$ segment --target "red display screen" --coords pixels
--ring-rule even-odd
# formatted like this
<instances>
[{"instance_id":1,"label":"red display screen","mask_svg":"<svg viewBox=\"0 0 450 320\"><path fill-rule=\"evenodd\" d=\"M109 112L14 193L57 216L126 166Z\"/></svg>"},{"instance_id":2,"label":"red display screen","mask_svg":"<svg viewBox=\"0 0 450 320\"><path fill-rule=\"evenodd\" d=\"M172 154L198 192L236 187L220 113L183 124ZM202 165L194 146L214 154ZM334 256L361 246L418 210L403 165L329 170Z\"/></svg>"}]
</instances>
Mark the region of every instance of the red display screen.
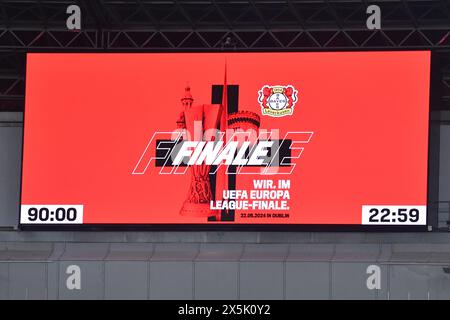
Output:
<instances>
[{"instance_id":1,"label":"red display screen","mask_svg":"<svg viewBox=\"0 0 450 320\"><path fill-rule=\"evenodd\" d=\"M426 224L430 67L430 51L401 51L395 52L254 53L113 53L27 54L27 68L21 203L21 224L52 225L284 225L395 225L418 226Z\"/></svg>"}]
</instances>

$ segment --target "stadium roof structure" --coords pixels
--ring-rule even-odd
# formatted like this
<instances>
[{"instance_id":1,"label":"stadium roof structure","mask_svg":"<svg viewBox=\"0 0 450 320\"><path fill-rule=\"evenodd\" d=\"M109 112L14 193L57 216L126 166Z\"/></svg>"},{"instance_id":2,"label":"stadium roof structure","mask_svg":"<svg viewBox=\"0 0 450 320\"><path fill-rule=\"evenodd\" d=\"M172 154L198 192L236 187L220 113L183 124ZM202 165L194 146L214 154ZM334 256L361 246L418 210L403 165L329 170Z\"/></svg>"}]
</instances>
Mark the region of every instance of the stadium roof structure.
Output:
<instances>
[{"instance_id":1,"label":"stadium roof structure","mask_svg":"<svg viewBox=\"0 0 450 320\"><path fill-rule=\"evenodd\" d=\"M363 0L163 0L156 1L145 0L2 0L0 6L0 111L19 111L23 110L24 96L25 52L142 52L165 51L169 52L192 51L297 51L430 49L439 54L442 65L442 109L450 109L450 3L445 0L382 0L375 2ZM66 26L67 6L77 4L81 10L81 31L69 31ZM369 15L365 12L371 3L381 7L381 30L367 30L366 22Z\"/></svg>"}]
</instances>

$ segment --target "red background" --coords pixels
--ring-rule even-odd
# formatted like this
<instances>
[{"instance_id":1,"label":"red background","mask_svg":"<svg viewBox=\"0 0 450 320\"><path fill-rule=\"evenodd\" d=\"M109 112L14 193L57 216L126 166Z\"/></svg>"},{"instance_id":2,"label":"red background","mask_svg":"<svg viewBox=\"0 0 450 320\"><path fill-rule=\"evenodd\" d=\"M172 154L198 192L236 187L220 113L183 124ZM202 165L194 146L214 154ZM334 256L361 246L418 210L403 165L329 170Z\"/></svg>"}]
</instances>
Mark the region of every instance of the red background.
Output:
<instances>
[{"instance_id":1,"label":"red background","mask_svg":"<svg viewBox=\"0 0 450 320\"><path fill-rule=\"evenodd\" d=\"M211 103L211 84L223 84L225 59L228 67L228 84L239 84L239 108L257 112L261 117L261 128L288 131L313 131L314 135L299 160L291 180L290 218L277 220L240 220L236 214L238 223L361 224L361 205L426 205L430 52L411 52L265 53L106 54L28 54L22 195L22 204L84 204L84 223L207 223L205 218L181 217L179 211L188 191L189 175L159 175L152 163L145 175L130 174L154 131L170 131L176 128L176 121L182 109L180 101L188 81L196 104ZM285 85L292 84L298 91L298 100L292 116L273 118L261 115L258 99L258 91L265 85ZM252 177L237 176L237 189L252 187Z\"/></svg>"}]
</instances>

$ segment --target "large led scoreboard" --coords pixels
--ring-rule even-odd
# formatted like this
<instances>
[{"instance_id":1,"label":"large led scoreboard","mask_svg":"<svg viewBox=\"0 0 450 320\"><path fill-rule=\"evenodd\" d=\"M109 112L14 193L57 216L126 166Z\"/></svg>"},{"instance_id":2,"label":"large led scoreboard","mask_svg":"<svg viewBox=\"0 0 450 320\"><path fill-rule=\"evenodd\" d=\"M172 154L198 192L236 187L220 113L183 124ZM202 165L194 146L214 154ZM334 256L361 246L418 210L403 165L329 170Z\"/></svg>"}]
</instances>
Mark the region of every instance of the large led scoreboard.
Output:
<instances>
[{"instance_id":1,"label":"large led scoreboard","mask_svg":"<svg viewBox=\"0 0 450 320\"><path fill-rule=\"evenodd\" d=\"M32 53L27 55L25 114L20 219L21 225L37 228L53 226L174 226L246 227L327 226L399 227L425 227L427 223L427 184L431 53L427 51L359 52L207 53Z\"/></svg>"}]
</instances>

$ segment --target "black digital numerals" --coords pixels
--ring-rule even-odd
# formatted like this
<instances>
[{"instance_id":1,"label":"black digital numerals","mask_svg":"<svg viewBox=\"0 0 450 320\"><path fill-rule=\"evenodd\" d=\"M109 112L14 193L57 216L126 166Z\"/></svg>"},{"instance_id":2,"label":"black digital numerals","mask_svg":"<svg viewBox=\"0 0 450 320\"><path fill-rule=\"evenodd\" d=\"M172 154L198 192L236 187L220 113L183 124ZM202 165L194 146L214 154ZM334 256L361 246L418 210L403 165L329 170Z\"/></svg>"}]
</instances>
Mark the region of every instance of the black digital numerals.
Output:
<instances>
[{"instance_id":1,"label":"black digital numerals","mask_svg":"<svg viewBox=\"0 0 450 320\"><path fill-rule=\"evenodd\" d=\"M28 220L34 222L34 221L49 222L47 221L54 222L52 221L61 222L67 221L71 222L75 221L77 217L77 210L71 207L66 209L61 207L53 211L45 207L39 208L32 207L28 209Z\"/></svg>"},{"instance_id":2,"label":"black digital numerals","mask_svg":"<svg viewBox=\"0 0 450 320\"><path fill-rule=\"evenodd\" d=\"M376 208L369 209L370 214L369 221L375 223L380 222L384 223L397 222L404 223L409 222L414 223L419 221L419 210L415 208L408 209L404 208L400 208L396 211L392 211L388 208L384 208L380 209Z\"/></svg>"}]
</instances>

